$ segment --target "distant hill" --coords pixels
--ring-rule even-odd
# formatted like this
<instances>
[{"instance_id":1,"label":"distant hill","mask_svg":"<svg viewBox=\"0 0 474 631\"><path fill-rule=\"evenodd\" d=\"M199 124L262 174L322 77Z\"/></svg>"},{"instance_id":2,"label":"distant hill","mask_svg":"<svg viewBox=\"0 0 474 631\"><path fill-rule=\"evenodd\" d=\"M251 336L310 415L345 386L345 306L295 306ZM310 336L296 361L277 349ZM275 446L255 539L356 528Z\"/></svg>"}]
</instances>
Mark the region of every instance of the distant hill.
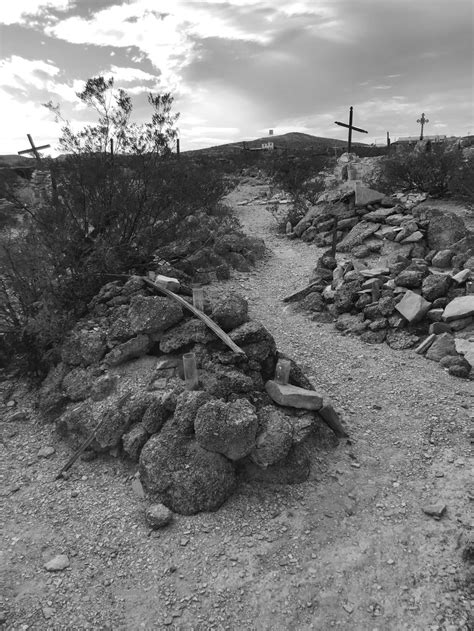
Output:
<instances>
[{"instance_id":1,"label":"distant hill","mask_svg":"<svg viewBox=\"0 0 474 631\"><path fill-rule=\"evenodd\" d=\"M0 167L26 167L24 166L34 167L36 164L36 158L29 158L24 156L20 156L15 154L10 155L0 155Z\"/></svg>"},{"instance_id":2,"label":"distant hill","mask_svg":"<svg viewBox=\"0 0 474 631\"><path fill-rule=\"evenodd\" d=\"M261 148L262 143L270 141L274 143L275 148L287 149L289 151L294 151L308 149L325 152L328 148L343 147L347 146L347 141L315 136L309 134L298 132L292 132L280 135L267 136L253 140L230 143L196 150L184 151L183 154L202 154L224 156L239 153L244 149L244 145L249 149L256 149ZM353 143L354 146L367 146L362 143Z\"/></svg>"}]
</instances>

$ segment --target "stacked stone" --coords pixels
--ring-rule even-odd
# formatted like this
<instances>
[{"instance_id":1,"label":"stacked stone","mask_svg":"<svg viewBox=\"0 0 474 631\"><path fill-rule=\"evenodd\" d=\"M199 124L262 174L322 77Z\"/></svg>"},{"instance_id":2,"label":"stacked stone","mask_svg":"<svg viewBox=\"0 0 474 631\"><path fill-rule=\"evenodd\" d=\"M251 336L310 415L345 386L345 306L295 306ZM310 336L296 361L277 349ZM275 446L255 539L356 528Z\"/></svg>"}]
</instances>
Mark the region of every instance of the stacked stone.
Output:
<instances>
[{"instance_id":1,"label":"stacked stone","mask_svg":"<svg viewBox=\"0 0 474 631\"><path fill-rule=\"evenodd\" d=\"M448 250L432 251L424 258L412 258L396 253L388 257L387 265L382 267L368 267L356 260L339 263L328 253L321 257L311 277L311 292L304 297L301 306L314 314L313 318L318 320L335 321L336 327L341 331L358 335L365 341L371 343L385 343L397 350L415 347L426 335L435 336L430 338L431 349L427 343L420 352L426 352L426 357L440 362L454 375L468 378L472 364L472 349L466 347L466 340L456 346L455 333L474 330L474 294L470 293L470 279L474 277L474 244L471 237L465 237ZM451 270L434 266L449 262L457 265Z\"/></svg>"},{"instance_id":2,"label":"stacked stone","mask_svg":"<svg viewBox=\"0 0 474 631\"><path fill-rule=\"evenodd\" d=\"M187 216L180 224L180 233L175 240L159 250L160 258L173 263L174 273L181 272L181 277L202 284L207 284L216 280L229 279L231 269L246 272L250 271L252 265L265 254L265 245L262 239L245 235L235 223L233 219L219 219L202 212Z\"/></svg>"},{"instance_id":3,"label":"stacked stone","mask_svg":"<svg viewBox=\"0 0 474 631\"><path fill-rule=\"evenodd\" d=\"M223 294L205 305L205 311L246 354L233 353L201 320L184 312L180 304L169 298L150 294L142 279L133 277L122 286L117 282L106 284L89 306L89 317L79 322L62 347L61 362L50 372L41 389L39 407L44 416L56 422L59 431L77 447L101 424L91 446L94 451L121 453L140 463L141 481L150 497L177 512L187 514L217 509L236 488L238 472L250 479L294 483L303 481L309 475L309 459L304 444L323 419L340 435L345 435L333 409L325 405L297 365L291 361L290 383L283 392L277 383L272 387L276 362L282 355L277 351L274 339L261 323L248 320L248 303L236 293ZM199 377L199 390L185 390L182 357L187 351L195 354Z\"/></svg>"}]
</instances>

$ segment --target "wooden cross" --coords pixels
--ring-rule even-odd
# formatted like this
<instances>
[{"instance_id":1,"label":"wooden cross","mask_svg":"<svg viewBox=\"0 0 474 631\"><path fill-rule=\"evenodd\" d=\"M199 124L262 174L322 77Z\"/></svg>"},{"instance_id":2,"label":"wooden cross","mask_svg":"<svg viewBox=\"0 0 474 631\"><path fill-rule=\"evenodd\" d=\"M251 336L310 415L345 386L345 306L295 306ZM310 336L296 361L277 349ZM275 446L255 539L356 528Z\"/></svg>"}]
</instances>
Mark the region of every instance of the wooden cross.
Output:
<instances>
[{"instance_id":1,"label":"wooden cross","mask_svg":"<svg viewBox=\"0 0 474 631\"><path fill-rule=\"evenodd\" d=\"M49 144L37 147L35 145L31 135L27 134L28 139L30 143L31 147L30 149L24 150L18 152L18 155L33 153L35 157L39 162L41 161L41 157L39 153L39 150L45 149L50 147L50 145Z\"/></svg>"},{"instance_id":2,"label":"wooden cross","mask_svg":"<svg viewBox=\"0 0 474 631\"><path fill-rule=\"evenodd\" d=\"M348 128L348 153L352 152L351 151L352 145L352 130L357 131L361 133L369 133L366 130L353 126L352 121L353 123L353 108L354 107L350 106L349 117L349 124L344 123L337 121L334 123L340 126Z\"/></svg>"},{"instance_id":3,"label":"wooden cross","mask_svg":"<svg viewBox=\"0 0 474 631\"><path fill-rule=\"evenodd\" d=\"M421 127L420 140L423 140L423 133L424 125L429 122L429 119L426 119L424 114L423 112L421 118L417 120L417 123L421 124Z\"/></svg>"}]
</instances>

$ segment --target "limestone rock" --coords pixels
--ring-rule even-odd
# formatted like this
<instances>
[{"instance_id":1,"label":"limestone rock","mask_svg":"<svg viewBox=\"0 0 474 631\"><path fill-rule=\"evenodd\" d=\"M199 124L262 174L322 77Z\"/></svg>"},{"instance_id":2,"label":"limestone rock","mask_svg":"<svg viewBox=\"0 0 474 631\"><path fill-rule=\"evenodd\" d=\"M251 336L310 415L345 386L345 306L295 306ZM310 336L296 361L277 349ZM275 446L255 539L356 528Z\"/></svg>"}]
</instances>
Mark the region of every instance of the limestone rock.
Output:
<instances>
[{"instance_id":1,"label":"limestone rock","mask_svg":"<svg viewBox=\"0 0 474 631\"><path fill-rule=\"evenodd\" d=\"M46 563L45 562L44 568L49 572L55 572L64 570L71 565L70 564L68 556L64 554L61 554L56 556Z\"/></svg>"},{"instance_id":2,"label":"limestone rock","mask_svg":"<svg viewBox=\"0 0 474 631\"><path fill-rule=\"evenodd\" d=\"M441 274L430 274L423 279L422 286L422 294L424 298L430 302L433 302L437 298L445 296L449 288L451 281L448 275Z\"/></svg>"},{"instance_id":3,"label":"limestone rock","mask_svg":"<svg viewBox=\"0 0 474 631\"><path fill-rule=\"evenodd\" d=\"M234 491L236 483L235 471L232 462L220 454L203 449L193 438L176 433L165 428L161 433L154 436L147 442L140 455L140 478L149 495L177 513L187 515L195 514L202 511L216 511Z\"/></svg>"},{"instance_id":4,"label":"limestone rock","mask_svg":"<svg viewBox=\"0 0 474 631\"><path fill-rule=\"evenodd\" d=\"M450 249L445 249L437 252L433 257L431 262L432 266L439 268L450 268L451 261L454 255L454 251Z\"/></svg>"},{"instance_id":5,"label":"limestone rock","mask_svg":"<svg viewBox=\"0 0 474 631\"><path fill-rule=\"evenodd\" d=\"M123 449L130 459L136 462L138 461L140 453L142 449L149 437L148 433L142 424L137 424L124 434L122 438Z\"/></svg>"},{"instance_id":6,"label":"limestone rock","mask_svg":"<svg viewBox=\"0 0 474 631\"><path fill-rule=\"evenodd\" d=\"M87 398L91 393L94 377L90 370L79 367L72 369L64 378L62 384L63 389L67 397L73 401L81 401Z\"/></svg>"},{"instance_id":7,"label":"limestone rock","mask_svg":"<svg viewBox=\"0 0 474 631\"><path fill-rule=\"evenodd\" d=\"M366 206L368 204L372 204L380 201L385 198L385 194L369 188L357 182L355 188L355 206L358 207Z\"/></svg>"},{"instance_id":8,"label":"limestone rock","mask_svg":"<svg viewBox=\"0 0 474 631\"><path fill-rule=\"evenodd\" d=\"M265 388L270 397L279 405L301 409L318 410L323 406L323 399L313 391L303 389L289 384L285 385L280 384L270 379L265 385Z\"/></svg>"},{"instance_id":9,"label":"limestone rock","mask_svg":"<svg viewBox=\"0 0 474 631\"><path fill-rule=\"evenodd\" d=\"M465 236L466 232L466 227L463 220L453 213L431 209L426 237L429 249L438 250L448 249Z\"/></svg>"},{"instance_id":10,"label":"limestone rock","mask_svg":"<svg viewBox=\"0 0 474 631\"><path fill-rule=\"evenodd\" d=\"M455 298L449 303L444 310L442 318L446 321L454 320L472 315L474 315L474 294L473 294Z\"/></svg>"},{"instance_id":11,"label":"limestone rock","mask_svg":"<svg viewBox=\"0 0 474 631\"><path fill-rule=\"evenodd\" d=\"M80 365L87 366L99 362L105 353L106 349L106 338L103 330L74 330L66 339L63 345L61 352L62 361L66 364L74 366Z\"/></svg>"},{"instance_id":12,"label":"limestone rock","mask_svg":"<svg viewBox=\"0 0 474 631\"><path fill-rule=\"evenodd\" d=\"M145 512L145 518L148 525L154 530L162 528L169 524L173 518L173 513L167 507L160 503L148 506Z\"/></svg>"},{"instance_id":13,"label":"limestone rock","mask_svg":"<svg viewBox=\"0 0 474 631\"><path fill-rule=\"evenodd\" d=\"M454 338L450 333L445 333L438 335L426 353L426 358L435 361L439 361L447 355L457 355Z\"/></svg>"},{"instance_id":14,"label":"limestone rock","mask_svg":"<svg viewBox=\"0 0 474 631\"><path fill-rule=\"evenodd\" d=\"M227 332L243 324L248 321L248 302L239 294L235 292L223 292L218 298L213 300L212 307L211 317L223 330Z\"/></svg>"},{"instance_id":15,"label":"limestone rock","mask_svg":"<svg viewBox=\"0 0 474 631\"><path fill-rule=\"evenodd\" d=\"M282 485L280 484L298 484L307 480L310 473L310 460L308 452L304 444L297 444L292 446L286 458L276 463L265 468L258 466L249 459L245 461L242 473L244 478L251 481L257 481L261 483Z\"/></svg>"},{"instance_id":16,"label":"limestone rock","mask_svg":"<svg viewBox=\"0 0 474 631\"><path fill-rule=\"evenodd\" d=\"M255 409L246 399L240 399L234 402L226 403L220 400L210 401L198 409L194 423L196 439L204 449L222 454L231 460L238 460L249 454L254 449L258 423Z\"/></svg>"},{"instance_id":17,"label":"limestone rock","mask_svg":"<svg viewBox=\"0 0 474 631\"><path fill-rule=\"evenodd\" d=\"M427 301L421 296L409 290L408 290L400 302L394 307L409 323L415 322L422 319L431 306L431 303Z\"/></svg>"},{"instance_id":18,"label":"limestone rock","mask_svg":"<svg viewBox=\"0 0 474 631\"><path fill-rule=\"evenodd\" d=\"M204 405L212 401L212 397L207 392L200 390L194 391L184 391L177 397L175 410L173 417L169 422L170 427L179 433L191 436L194 432L194 423L198 410Z\"/></svg>"},{"instance_id":19,"label":"limestone rock","mask_svg":"<svg viewBox=\"0 0 474 631\"><path fill-rule=\"evenodd\" d=\"M184 347L192 343L198 343L205 344L216 339L215 334L200 320L195 318L184 321L166 331L162 336L159 343L160 349L163 353L171 353Z\"/></svg>"},{"instance_id":20,"label":"limestone rock","mask_svg":"<svg viewBox=\"0 0 474 631\"><path fill-rule=\"evenodd\" d=\"M164 331L176 324L183 318L183 314L181 306L172 299L165 297L136 295L132 297L128 315L133 331L138 334L152 334Z\"/></svg>"},{"instance_id":21,"label":"limestone rock","mask_svg":"<svg viewBox=\"0 0 474 631\"><path fill-rule=\"evenodd\" d=\"M106 356L104 362L110 366L117 366L119 365L140 357L146 354L150 348L151 344L150 338L146 335L137 335L137 336L113 348Z\"/></svg>"},{"instance_id":22,"label":"limestone rock","mask_svg":"<svg viewBox=\"0 0 474 631\"><path fill-rule=\"evenodd\" d=\"M281 460L287 456L292 444L293 432L293 428L289 418L282 412L273 406L265 406L258 411L258 421L260 430L256 438L255 445L250 454L251 459L259 466L265 468Z\"/></svg>"},{"instance_id":23,"label":"limestone rock","mask_svg":"<svg viewBox=\"0 0 474 631\"><path fill-rule=\"evenodd\" d=\"M405 269L394 279L397 285L411 289L421 287L425 275L422 271Z\"/></svg>"},{"instance_id":24,"label":"limestone rock","mask_svg":"<svg viewBox=\"0 0 474 631\"><path fill-rule=\"evenodd\" d=\"M403 350L408 349L413 347L417 344L419 340L418 336L411 334L407 331L403 330L392 330L387 332L386 341L391 348L395 350Z\"/></svg>"},{"instance_id":25,"label":"limestone rock","mask_svg":"<svg viewBox=\"0 0 474 631\"><path fill-rule=\"evenodd\" d=\"M337 251L342 252L346 252L358 245L362 244L363 241L380 228L380 224L371 222L362 221L352 228L350 231L337 246Z\"/></svg>"}]
</instances>

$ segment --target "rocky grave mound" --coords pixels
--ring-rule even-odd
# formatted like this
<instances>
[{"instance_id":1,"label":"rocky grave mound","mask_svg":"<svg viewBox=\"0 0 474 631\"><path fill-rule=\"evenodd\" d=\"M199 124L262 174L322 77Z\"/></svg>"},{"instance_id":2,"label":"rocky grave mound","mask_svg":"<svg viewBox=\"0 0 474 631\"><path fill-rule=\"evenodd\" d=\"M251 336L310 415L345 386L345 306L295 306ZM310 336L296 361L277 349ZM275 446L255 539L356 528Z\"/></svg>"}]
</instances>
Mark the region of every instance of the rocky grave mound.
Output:
<instances>
[{"instance_id":1,"label":"rocky grave mound","mask_svg":"<svg viewBox=\"0 0 474 631\"><path fill-rule=\"evenodd\" d=\"M316 433L324 438L326 423L339 435L346 435L337 414L330 405L325 405L296 363L291 360L289 383L285 386L274 381L275 365L282 356L278 351L274 339L261 323L249 320L247 302L237 293L226 294L205 303L205 310L239 351L232 350L202 321L169 296L154 295L150 282L140 277L132 277L124 284L115 282L105 285L89 306L89 316L79 321L61 349L61 362L49 373L40 390L39 409L45 418L55 422L60 433L76 448L88 437L93 436L90 448L96 452L122 454L139 464L140 480L149 498L179 513L188 514L217 509L233 492L240 478L282 483L298 483L308 478L310 464L307 443ZM195 355L199 379L197 390L188 390L183 375L183 355L190 352Z\"/></svg>"},{"instance_id":2,"label":"rocky grave mound","mask_svg":"<svg viewBox=\"0 0 474 631\"><path fill-rule=\"evenodd\" d=\"M159 249L159 257L157 261L160 273L175 274L184 281L206 284L216 280L228 279L232 269L245 272L250 271L252 265L265 254L265 245L262 239L244 234L237 220L232 217L215 217L204 212L197 212L192 215L187 216L181 224L180 233L177 238ZM167 267L163 267L164 262L168 263Z\"/></svg>"},{"instance_id":3,"label":"rocky grave mound","mask_svg":"<svg viewBox=\"0 0 474 631\"><path fill-rule=\"evenodd\" d=\"M471 280L474 276L474 239L471 234L454 243L446 235L440 228L436 238L441 250L430 249L422 259L419 242L400 252L394 251L381 264L370 266L356 259L335 258L330 251L320 257L312 273L308 287L288 298L287 300L300 300L301 307L313 314L313 318L334 321L336 328L343 332L358 335L365 341L371 343L385 342L396 350L416 347L417 353L426 353L427 358L438 362L454 376L469 378L474 361L474 297Z\"/></svg>"}]
</instances>

